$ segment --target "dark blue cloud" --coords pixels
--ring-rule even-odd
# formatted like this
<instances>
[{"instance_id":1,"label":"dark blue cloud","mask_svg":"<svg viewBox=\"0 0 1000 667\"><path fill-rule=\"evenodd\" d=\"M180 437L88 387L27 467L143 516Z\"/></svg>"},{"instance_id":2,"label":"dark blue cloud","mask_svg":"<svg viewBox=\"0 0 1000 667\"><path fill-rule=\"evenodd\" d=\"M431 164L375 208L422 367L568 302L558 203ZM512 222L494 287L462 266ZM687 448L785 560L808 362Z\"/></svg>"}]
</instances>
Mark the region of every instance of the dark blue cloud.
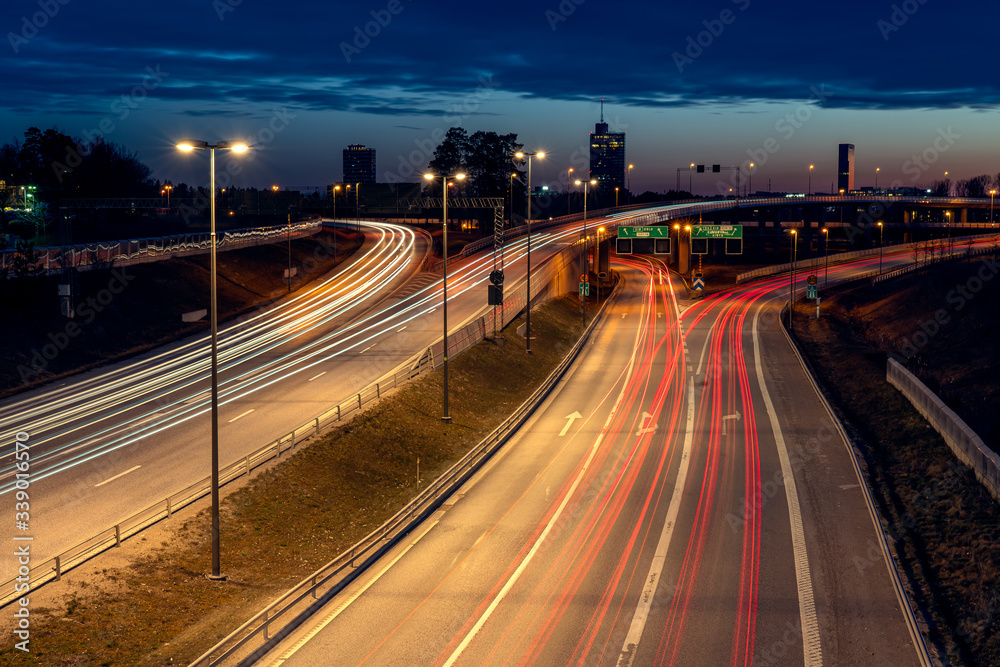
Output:
<instances>
[{"instance_id":1,"label":"dark blue cloud","mask_svg":"<svg viewBox=\"0 0 1000 667\"><path fill-rule=\"evenodd\" d=\"M481 77L489 77L502 90L529 98L590 101L600 94L617 104L669 108L756 100L799 101L808 99L811 87L826 84L834 93L822 105L840 108L994 108L1000 101L1000 92L987 51L996 7L977 7L978 21L941 3L873 3L854 0L833 4L721 0L711 3L618 2L613 4L587 0L494 3L383 1L356 3L305 1L279 5L229 0L185 0L164 5L106 0L65 2L53 16L45 16L38 1L12 0L0 10L0 26L6 27L8 55L0 61L0 79L5 83L0 105L14 111L64 111L70 98L75 113L101 113L115 99L142 84L148 67L159 67L170 75L147 95L153 99L292 106L399 116L439 115L453 97L473 91Z\"/></svg>"}]
</instances>

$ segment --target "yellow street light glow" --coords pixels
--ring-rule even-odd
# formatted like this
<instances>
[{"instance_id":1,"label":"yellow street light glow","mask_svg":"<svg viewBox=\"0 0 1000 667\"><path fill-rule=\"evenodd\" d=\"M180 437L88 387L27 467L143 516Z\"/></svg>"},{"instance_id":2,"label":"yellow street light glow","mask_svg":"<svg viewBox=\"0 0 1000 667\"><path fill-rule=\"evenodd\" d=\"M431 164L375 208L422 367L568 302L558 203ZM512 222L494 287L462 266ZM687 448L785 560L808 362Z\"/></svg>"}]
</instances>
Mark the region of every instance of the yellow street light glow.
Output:
<instances>
[{"instance_id":1,"label":"yellow street light glow","mask_svg":"<svg viewBox=\"0 0 1000 667\"><path fill-rule=\"evenodd\" d=\"M427 180L431 180L434 178L434 174L429 173L425 173L423 177Z\"/></svg>"},{"instance_id":2,"label":"yellow street light glow","mask_svg":"<svg viewBox=\"0 0 1000 667\"><path fill-rule=\"evenodd\" d=\"M180 150L187 152L194 150L194 146L186 142L175 145Z\"/></svg>"},{"instance_id":3,"label":"yellow street light glow","mask_svg":"<svg viewBox=\"0 0 1000 667\"><path fill-rule=\"evenodd\" d=\"M602 226L597 230L601 233L603 233L605 231L605 227Z\"/></svg>"},{"instance_id":4,"label":"yellow street light glow","mask_svg":"<svg viewBox=\"0 0 1000 667\"><path fill-rule=\"evenodd\" d=\"M230 150L236 153L240 153L245 152L249 149L249 145L242 143L237 143L230 146Z\"/></svg>"},{"instance_id":5,"label":"yellow street light glow","mask_svg":"<svg viewBox=\"0 0 1000 667\"><path fill-rule=\"evenodd\" d=\"M545 157L545 153L543 152L538 152L536 155L536 157L540 158L540 159Z\"/></svg>"},{"instance_id":6,"label":"yellow street light glow","mask_svg":"<svg viewBox=\"0 0 1000 667\"><path fill-rule=\"evenodd\" d=\"M466 174L464 173L459 173L453 177L457 180L462 180L466 178Z\"/></svg>"},{"instance_id":7,"label":"yellow street light glow","mask_svg":"<svg viewBox=\"0 0 1000 667\"><path fill-rule=\"evenodd\" d=\"M675 222L674 228L675 230L679 230L680 229L680 225L676 223Z\"/></svg>"},{"instance_id":8,"label":"yellow street light glow","mask_svg":"<svg viewBox=\"0 0 1000 667\"><path fill-rule=\"evenodd\" d=\"M691 226L689 225L685 225L685 231L689 231L691 230Z\"/></svg>"}]
</instances>

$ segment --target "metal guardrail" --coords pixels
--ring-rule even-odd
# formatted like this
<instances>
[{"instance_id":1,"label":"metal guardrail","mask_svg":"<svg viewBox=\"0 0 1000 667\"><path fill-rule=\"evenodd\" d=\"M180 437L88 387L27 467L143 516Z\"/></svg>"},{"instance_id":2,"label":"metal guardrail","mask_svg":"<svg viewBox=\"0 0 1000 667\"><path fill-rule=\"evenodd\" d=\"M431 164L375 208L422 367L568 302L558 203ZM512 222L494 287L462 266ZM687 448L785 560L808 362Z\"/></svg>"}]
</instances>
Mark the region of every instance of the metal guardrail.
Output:
<instances>
[{"instance_id":1,"label":"metal guardrail","mask_svg":"<svg viewBox=\"0 0 1000 667\"><path fill-rule=\"evenodd\" d=\"M836 263L879 254L879 247L835 254L828 257L820 256L798 261L794 263L795 270L818 269L829 259ZM793 265L789 263L783 263L759 268L737 275L735 280L737 284L758 278L769 276L790 271ZM961 236L950 240L951 254L955 254L954 246L962 243L979 241L989 238L1000 238L993 234ZM912 250L927 242L917 242L886 247L894 251L905 250ZM948 241L940 238L935 245L928 246L934 250L938 250L949 245ZM879 273L875 272L863 277L870 277Z\"/></svg>"},{"instance_id":2,"label":"metal guardrail","mask_svg":"<svg viewBox=\"0 0 1000 667\"><path fill-rule=\"evenodd\" d=\"M191 663L191 667L212 667L223 664L251 665L319 609L436 510L490 458L525 421L561 378L580 351L599 321L604 309L611 300L610 296L573 348L539 388L499 426L415 498L380 527L305 579L243 624L215 646ZM271 632L272 626L279 622L283 623L276 632Z\"/></svg>"},{"instance_id":3,"label":"metal guardrail","mask_svg":"<svg viewBox=\"0 0 1000 667\"><path fill-rule=\"evenodd\" d=\"M286 434L220 469L219 474L220 486L249 474L253 470L291 450L303 440L363 409L368 404L381 398L384 393L424 373L443 365L443 340L438 341L346 400L338 404ZM64 573L109 548L120 545L122 541L210 493L210 476L199 481L129 516L103 531L32 567L29 577L33 589L51 581L58 581ZM496 330L503 330L526 306L526 289L523 279L505 298L502 306L485 307L457 329L449 333L449 354L453 357L468 349ZM578 258L578 250L570 246L535 269L532 298L541 293L559 272ZM0 583L0 608L7 605L19 597L15 590L16 578Z\"/></svg>"},{"instance_id":4,"label":"metal guardrail","mask_svg":"<svg viewBox=\"0 0 1000 667\"><path fill-rule=\"evenodd\" d=\"M895 360L890 358L887 362L886 380L901 392L925 418L935 430L939 432L955 455L963 462L975 471L976 476L993 497L1000 502L1000 456L986 445L980 437L950 408L933 392L916 377Z\"/></svg>"},{"instance_id":5,"label":"metal guardrail","mask_svg":"<svg viewBox=\"0 0 1000 667\"><path fill-rule=\"evenodd\" d=\"M39 256L35 264L38 271L45 275L53 275L61 272L68 267L84 270L95 267L120 267L209 252L211 240L209 233L201 233L125 240L109 243L102 242L69 246L47 247L34 249ZM321 219L291 225L230 230L218 235L217 250L224 251L272 243L285 237L300 238L317 234L323 229ZM16 250L7 249L0 252L0 271L6 270L11 277Z\"/></svg>"}]
</instances>

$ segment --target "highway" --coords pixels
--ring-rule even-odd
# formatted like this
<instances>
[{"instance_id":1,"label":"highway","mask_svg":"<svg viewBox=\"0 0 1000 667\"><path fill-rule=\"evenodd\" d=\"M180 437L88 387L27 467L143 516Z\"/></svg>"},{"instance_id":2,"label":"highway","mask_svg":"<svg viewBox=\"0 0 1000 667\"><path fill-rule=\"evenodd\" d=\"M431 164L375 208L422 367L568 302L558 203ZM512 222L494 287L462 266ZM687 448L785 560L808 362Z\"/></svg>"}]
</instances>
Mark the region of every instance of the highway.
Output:
<instances>
[{"instance_id":1,"label":"highway","mask_svg":"<svg viewBox=\"0 0 1000 667\"><path fill-rule=\"evenodd\" d=\"M655 665L920 664L885 563L869 551L877 536L850 454L776 321L790 288L787 275L692 301L657 261L627 256L615 262L625 284L573 367L512 441L430 519L268 655L261 664L277 665ZM831 268L831 281L871 270L871 258ZM906 253L887 253L882 262L907 262Z\"/></svg>"},{"instance_id":2,"label":"highway","mask_svg":"<svg viewBox=\"0 0 1000 667\"><path fill-rule=\"evenodd\" d=\"M30 449L31 520L27 531L17 531L11 522L0 527L0 538L11 539L14 534L33 536L32 561L38 563L93 536L134 513L207 476L210 470L209 344L206 333L0 402L0 497L12 498L15 484L15 435L26 432ZM220 327L220 464L233 462L322 413L430 346L441 337L441 276L418 272L429 242L406 226L368 222L364 247L335 272L280 303ZM455 329L486 307L486 282L494 263L489 252L451 263L449 274L449 320ZM538 231L532 237L532 267L537 268L578 239L581 222ZM524 279L526 238L508 243L505 253L508 288ZM10 580L16 571L15 559L2 559L0 580Z\"/></svg>"}]
</instances>

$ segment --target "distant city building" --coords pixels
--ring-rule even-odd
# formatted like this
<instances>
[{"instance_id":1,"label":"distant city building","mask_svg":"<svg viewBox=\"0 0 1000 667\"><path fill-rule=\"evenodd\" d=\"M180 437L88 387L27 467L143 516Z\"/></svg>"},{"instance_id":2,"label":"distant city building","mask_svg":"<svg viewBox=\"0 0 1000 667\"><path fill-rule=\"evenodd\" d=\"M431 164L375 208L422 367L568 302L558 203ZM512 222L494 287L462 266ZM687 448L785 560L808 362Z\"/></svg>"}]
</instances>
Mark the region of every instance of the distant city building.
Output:
<instances>
[{"instance_id":1,"label":"distant city building","mask_svg":"<svg viewBox=\"0 0 1000 667\"><path fill-rule=\"evenodd\" d=\"M359 144L354 144L343 150L343 179L345 183L374 183L376 179L376 150Z\"/></svg>"},{"instance_id":2,"label":"distant city building","mask_svg":"<svg viewBox=\"0 0 1000 667\"><path fill-rule=\"evenodd\" d=\"M854 172L855 160L854 156L855 148L854 144L847 144L843 143L839 145L838 170L838 190L843 190L846 194L855 190L854 181Z\"/></svg>"},{"instance_id":3,"label":"distant city building","mask_svg":"<svg viewBox=\"0 0 1000 667\"><path fill-rule=\"evenodd\" d=\"M626 140L624 132L609 132L603 117L603 99L602 101L601 121L595 125L595 131L590 134L590 178L599 181L595 189L604 192L613 192L615 187L624 189L626 177Z\"/></svg>"}]
</instances>

